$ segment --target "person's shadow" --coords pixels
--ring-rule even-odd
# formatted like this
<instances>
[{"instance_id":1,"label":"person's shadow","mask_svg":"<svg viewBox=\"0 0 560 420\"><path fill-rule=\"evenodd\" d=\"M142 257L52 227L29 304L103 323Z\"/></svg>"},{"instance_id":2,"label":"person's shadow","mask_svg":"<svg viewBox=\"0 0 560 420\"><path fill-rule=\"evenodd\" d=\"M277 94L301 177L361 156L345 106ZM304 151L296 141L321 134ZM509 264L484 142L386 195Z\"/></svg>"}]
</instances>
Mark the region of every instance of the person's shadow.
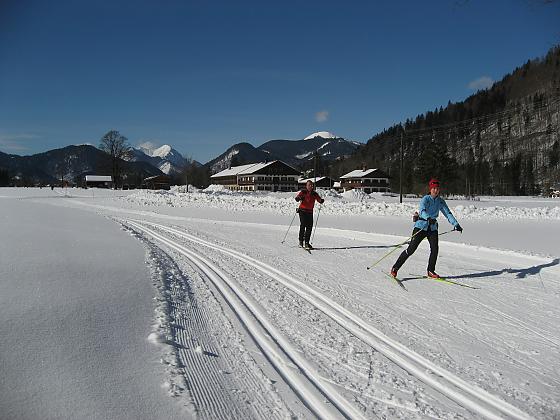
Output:
<instances>
[{"instance_id":1,"label":"person's shadow","mask_svg":"<svg viewBox=\"0 0 560 420\"><path fill-rule=\"evenodd\" d=\"M446 276L446 278L451 279L455 279L476 278L496 276L506 273L511 274L516 274L516 278L524 278L535 275L539 274L542 269L558 265L560 264L560 258L556 258L548 263L538 265L526 268L521 269L505 268L501 270L497 270L452 276Z\"/></svg>"},{"instance_id":2,"label":"person's shadow","mask_svg":"<svg viewBox=\"0 0 560 420\"><path fill-rule=\"evenodd\" d=\"M395 245L389 245L385 246L377 245L379 246L370 245L368 246L358 246L336 247L314 247L313 250L340 250L361 249L376 249L393 248L397 246Z\"/></svg>"}]
</instances>

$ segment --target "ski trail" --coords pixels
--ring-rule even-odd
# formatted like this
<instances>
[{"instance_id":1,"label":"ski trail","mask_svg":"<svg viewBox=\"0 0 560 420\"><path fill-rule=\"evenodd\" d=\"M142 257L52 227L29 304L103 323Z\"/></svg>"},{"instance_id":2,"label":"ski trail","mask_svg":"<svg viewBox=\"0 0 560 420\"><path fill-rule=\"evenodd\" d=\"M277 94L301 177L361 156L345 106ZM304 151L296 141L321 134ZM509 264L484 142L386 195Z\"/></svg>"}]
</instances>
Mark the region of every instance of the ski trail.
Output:
<instances>
[{"instance_id":1,"label":"ski trail","mask_svg":"<svg viewBox=\"0 0 560 420\"><path fill-rule=\"evenodd\" d=\"M504 357L520 367L525 368L524 371L525 374L538 374L542 377L543 372L539 371L535 368L526 364L526 363L512 356L512 354L508 353L501 349L496 347L496 343L485 339L483 336L475 334L472 332L456 324L449 324L460 331L465 335L469 336L496 352L500 354ZM508 347L515 354L516 349L510 345L502 341L502 345ZM544 367L541 363L533 359L537 364ZM560 383L554 379L550 378L553 382ZM463 324L466 325L466 324L463 320Z\"/></svg>"},{"instance_id":2,"label":"ski trail","mask_svg":"<svg viewBox=\"0 0 560 420\"><path fill-rule=\"evenodd\" d=\"M364 419L362 413L356 410L350 403L340 396L331 384L325 382L320 376L298 352L282 336L267 319L262 312L244 292L217 267L205 258L187 249L179 244L132 220L127 220L128 224L136 229L149 235L188 258L196 267L210 279L226 300L271 363L303 401L318 417L328 419L338 417L332 413L332 409L313 388L317 389L347 418ZM298 371L293 370L292 365L298 366ZM149 225L158 225L144 222ZM303 379L301 373L307 379Z\"/></svg>"},{"instance_id":3,"label":"ski trail","mask_svg":"<svg viewBox=\"0 0 560 420\"><path fill-rule=\"evenodd\" d=\"M530 326L524 322L499 310L492 308L476 300L471 298L472 302L479 305L492 312L499 315L515 324L536 335L547 341L556 347L560 349L560 342L553 339L551 337L540 332L534 327Z\"/></svg>"},{"instance_id":4,"label":"ski trail","mask_svg":"<svg viewBox=\"0 0 560 420\"><path fill-rule=\"evenodd\" d=\"M128 226L122 225L125 229L147 245L148 249L148 264L154 272L154 284L160 292L159 303L156 308L158 332L166 335L167 350L162 356L161 362L166 366L169 376L166 386L170 395L178 398L183 391L188 392L187 406L193 406L199 419L210 419L247 418L256 414L261 418L282 418L291 413L287 407L280 403L274 389L262 380L263 375L261 371L253 372L257 367L247 362L235 366L236 370L243 373L242 380L251 389L256 390L255 395L251 395L252 404L247 404L246 397L231 392L238 384L227 373L231 368L228 361L235 357L235 345L224 348L208 331L216 330L208 325L212 322L217 323L227 329L233 330L233 326L225 324L223 319L217 320L216 313L210 312L208 299L204 305L199 305L193 294L191 283L168 254Z\"/></svg>"},{"instance_id":5,"label":"ski trail","mask_svg":"<svg viewBox=\"0 0 560 420\"><path fill-rule=\"evenodd\" d=\"M448 397L462 406L488 418L500 418L504 415L509 418L520 419L527 419L532 418L516 407L500 399L475 385L470 384L414 352L400 343L390 338L345 308L329 299L309 286L273 267L237 251L211 243L182 231L162 225L145 221L140 222L229 255L254 267L278 281L319 309L357 337L370 345L398 365L425 383Z\"/></svg>"}]
</instances>

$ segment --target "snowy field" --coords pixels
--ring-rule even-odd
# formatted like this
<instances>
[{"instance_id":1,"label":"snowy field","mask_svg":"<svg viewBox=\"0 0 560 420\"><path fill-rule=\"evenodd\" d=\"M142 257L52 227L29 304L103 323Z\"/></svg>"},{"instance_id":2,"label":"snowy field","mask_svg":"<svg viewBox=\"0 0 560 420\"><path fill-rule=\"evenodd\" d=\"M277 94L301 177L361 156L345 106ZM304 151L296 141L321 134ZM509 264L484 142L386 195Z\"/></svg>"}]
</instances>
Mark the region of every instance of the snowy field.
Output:
<instances>
[{"instance_id":1,"label":"snowy field","mask_svg":"<svg viewBox=\"0 0 560 420\"><path fill-rule=\"evenodd\" d=\"M441 236L437 271L453 283L424 279L429 247L425 242L399 271L404 289L386 275L401 250L397 250L370 270L365 269L408 237L419 198L406 198L402 205L396 196L347 194L319 191L325 199L310 254L297 247L298 219L288 231L296 206L293 193L232 194L218 188L187 193L179 188L168 192L2 188L0 192L0 375L0 419L82 418L99 419L395 418L442 419L470 418L560 419L560 200L534 197L482 197L477 200L448 199L448 205L464 229L463 235L453 231ZM452 229L440 215L440 233Z\"/></svg>"}]
</instances>

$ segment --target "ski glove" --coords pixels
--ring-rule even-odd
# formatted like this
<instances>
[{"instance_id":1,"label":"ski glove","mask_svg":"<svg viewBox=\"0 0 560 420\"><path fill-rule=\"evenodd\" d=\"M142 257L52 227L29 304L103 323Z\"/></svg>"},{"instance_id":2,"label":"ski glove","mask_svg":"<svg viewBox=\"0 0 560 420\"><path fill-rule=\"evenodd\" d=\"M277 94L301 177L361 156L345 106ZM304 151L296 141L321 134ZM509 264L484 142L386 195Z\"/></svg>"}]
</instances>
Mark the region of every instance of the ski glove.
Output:
<instances>
[{"instance_id":1,"label":"ski glove","mask_svg":"<svg viewBox=\"0 0 560 420\"><path fill-rule=\"evenodd\" d=\"M462 233L463 229L458 223L455 227L455 230Z\"/></svg>"},{"instance_id":2,"label":"ski glove","mask_svg":"<svg viewBox=\"0 0 560 420\"><path fill-rule=\"evenodd\" d=\"M303 196L296 196L295 199L297 202L301 201L303 200Z\"/></svg>"},{"instance_id":3,"label":"ski glove","mask_svg":"<svg viewBox=\"0 0 560 420\"><path fill-rule=\"evenodd\" d=\"M428 224L431 225L435 225L437 222L438 221L434 218L428 218Z\"/></svg>"},{"instance_id":4,"label":"ski glove","mask_svg":"<svg viewBox=\"0 0 560 420\"><path fill-rule=\"evenodd\" d=\"M325 200L324 199L320 199L319 202L320 204L324 203Z\"/></svg>"}]
</instances>

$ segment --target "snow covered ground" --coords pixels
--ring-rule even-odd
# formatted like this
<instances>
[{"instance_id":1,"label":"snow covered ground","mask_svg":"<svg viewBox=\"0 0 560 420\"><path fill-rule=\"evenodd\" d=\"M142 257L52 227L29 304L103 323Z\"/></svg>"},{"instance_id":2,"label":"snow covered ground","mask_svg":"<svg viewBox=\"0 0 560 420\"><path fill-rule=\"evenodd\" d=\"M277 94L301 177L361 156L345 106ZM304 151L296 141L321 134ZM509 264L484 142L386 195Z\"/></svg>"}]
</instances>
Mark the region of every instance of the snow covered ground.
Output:
<instances>
[{"instance_id":1,"label":"snow covered ground","mask_svg":"<svg viewBox=\"0 0 560 420\"><path fill-rule=\"evenodd\" d=\"M167 192L87 190L0 189L0 373L0 413L2 418L287 418L560 418L560 309L560 200L525 197L490 197L477 200L447 200L465 232L441 235L437 270L455 284L423 279L429 248L424 242L400 271L405 291L386 275L400 251L396 251L371 270L366 269L411 234L411 215L420 200L408 197L402 205L395 196L321 193L327 200L321 209L311 254L297 247L297 218L281 244L295 213L294 193L233 194L219 189L185 193L181 188ZM441 215L440 232L451 228Z\"/></svg>"}]
</instances>

